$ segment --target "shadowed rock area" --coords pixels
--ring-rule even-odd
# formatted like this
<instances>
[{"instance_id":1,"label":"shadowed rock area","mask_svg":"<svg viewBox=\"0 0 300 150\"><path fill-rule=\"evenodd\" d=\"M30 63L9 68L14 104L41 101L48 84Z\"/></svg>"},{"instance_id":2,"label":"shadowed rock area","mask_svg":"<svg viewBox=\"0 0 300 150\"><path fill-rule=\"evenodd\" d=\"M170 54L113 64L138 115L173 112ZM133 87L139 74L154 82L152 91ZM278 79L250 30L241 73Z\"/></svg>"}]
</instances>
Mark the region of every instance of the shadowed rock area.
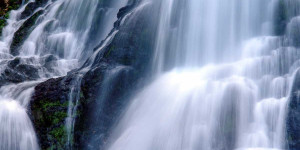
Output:
<instances>
[{"instance_id":1,"label":"shadowed rock area","mask_svg":"<svg viewBox=\"0 0 300 150\"><path fill-rule=\"evenodd\" d=\"M286 122L287 134L287 142L289 150L296 150L300 149L300 106L300 72L298 69L294 82L290 99L290 102L288 106L287 123Z\"/></svg>"},{"instance_id":2,"label":"shadowed rock area","mask_svg":"<svg viewBox=\"0 0 300 150\"><path fill-rule=\"evenodd\" d=\"M138 10L134 9L138 6L139 1L132 1L125 7L119 10L118 21L115 22L115 26L108 38L117 30L117 33L109 43L102 42L99 46L95 48L96 56L92 64L90 59L83 65L82 69L72 71L65 77L55 79L51 79L40 84L35 88L35 92L30 105L30 110L42 148L50 148L54 145L65 148L63 144L66 140L66 130L62 129L65 118L56 115L57 111L66 114L67 110L66 102L69 101L71 88L78 81L76 77L83 75L79 89L79 102L75 118L74 139L71 141L75 149L93 149L104 146L107 138L110 134L110 130L122 111L122 110L135 90L146 81L142 80L147 76L149 70L154 42L155 32L156 27L154 23L157 14L152 13L154 6L148 5ZM82 74L82 71L89 65L89 71ZM101 46L104 49L97 51ZM77 103L73 100L73 104Z\"/></svg>"}]
</instances>

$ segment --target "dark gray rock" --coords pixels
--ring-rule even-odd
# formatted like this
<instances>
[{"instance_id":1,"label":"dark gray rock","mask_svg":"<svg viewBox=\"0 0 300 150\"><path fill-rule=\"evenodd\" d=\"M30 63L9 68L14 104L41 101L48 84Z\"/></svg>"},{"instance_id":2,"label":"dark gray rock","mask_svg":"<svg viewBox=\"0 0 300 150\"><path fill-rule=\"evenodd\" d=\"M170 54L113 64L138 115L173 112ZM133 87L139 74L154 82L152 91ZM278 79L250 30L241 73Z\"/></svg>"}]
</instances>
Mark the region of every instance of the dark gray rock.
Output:
<instances>
[{"instance_id":1,"label":"dark gray rock","mask_svg":"<svg viewBox=\"0 0 300 150\"><path fill-rule=\"evenodd\" d=\"M148 77L151 64L151 60L153 53L153 47L155 42L156 20L159 11L153 11L156 7L149 5L135 13L131 13L135 9L138 4L139 0L132 0L129 5L121 9L118 15L119 20L114 23L114 28L108 37L115 31L118 30L118 32L110 42L106 44L102 41L99 46L95 48L94 52L98 52L95 58L88 59L81 69L69 72L67 76L57 79L52 79L38 85L32 100L30 112L40 140L42 148L49 148L50 145L55 146L59 145L60 147L65 140L65 133L64 129L61 135L55 139L49 137L48 133L54 130L61 130L61 126L48 125L39 123L46 117L39 117L39 114L51 115L55 112L47 111L42 105L45 103L56 103L65 104L70 96L75 98L70 100L75 104L78 99L78 108L75 116L74 139L70 139L72 144L63 147L68 149L71 145L75 149L98 149L105 145L106 140L110 134L110 130L126 105L134 92L145 82L144 78ZM50 110L62 110L62 112L67 112L66 106L53 105ZM125 20L121 21L128 13L132 14ZM77 89L75 95L70 89ZM54 118L49 118L48 123L56 119ZM101 47L104 47L100 51L96 51ZM87 68L89 68L88 72L83 71Z\"/></svg>"},{"instance_id":2,"label":"dark gray rock","mask_svg":"<svg viewBox=\"0 0 300 150\"><path fill-rule=\"evenodd\" d=\"M19 57L16 58L7 62L7 66L4 70L0 75L0 86L10 83L18 83L23 82L29 80L35 80L39 78L38 71L38 67L26 64L21 64L21 61Z\"/></svg>"},{"instance_id":3,"label":"dark gray rock","mask_svg":"<svg viewBox=\"0 0 300 150\"><path fill-rule=\"evenodd\" d=\"M298 71L295 77L290 98L290 102L288 105L288 111L286 123L286 129L287 145L289 150L299 150L300 148L300 105L300 71Z\"/></svg>"},{"instance_id":4,"label":"dark gray rock","mask_svg":"<svg viewBox=\"0 0 300 150\"><path fill-rule=\"evenodd\" d=\"M149 5L138 12L129 17L121 24L122 17L134 10L135 6L139 3L134 3L125 7L120 10L118 15L119 19L115 24L114 30L118 30L118 32L109 44L106 45L98 54L93 62L89 71L83 77L81 86L82 96L80 100L80 107L77 109L81 112L79 117L77 118L75 126L74 140L75 146L79 149L93 149L102 148L105 144L112 128L114 124L128 102L132 97L132 95L145 80L149 73L155 40L155 34L156 22L154 21L157 17L155 13L153 13L154 5ZM86 63L89 64L89 59Z\"/></svg>"},{"instance_id":5,"label":"dark gray rock","mask_svg":"<svg viewBox=\"0 0 300 150\"><path fill-rule=\"evenodd\" d=\"M36 21L41 14L43 14L44 11L42 10L40 10L38 11L23 23L23 25L16 31L14 35L13 40L10 46L10 53L15 56L19 54L19 49L20 47L26 39L31 31L32 31L32 27L34 26Z\"/></svg>"},{"instance_id":6,"label":"dark gray rock","mask_svg":"<svg viewBox=\"0 0 300 150\"><path fill-rule=\"evenodd\" d=\"M50 79L42 83L35 87L35 92L33 96L32 95L32 100L29 106L29 111L30 117L33 122L40 143L41 149L67 149L66 144L67 139L67 135L65 125L65 120L68 115L67 115L69 103L68 99L68 94L70 91L70 86L72 79L70 78L56 78L54 79Z\"/></svg>"},{"instance_id":7,"label":"dark gray rock","mask_svg":"<svg viewBox=\"0 0 300 150\"><path fill-rule=\"evenodd\" d=\"M32 2L28 3L26 7L25 8L25 9L21 14L20 18L23 19L24 19L32 15L37 9L37 8L44 7L47 3L49 0L35 0L35 2Z\"/></svg>"}]
</instances>

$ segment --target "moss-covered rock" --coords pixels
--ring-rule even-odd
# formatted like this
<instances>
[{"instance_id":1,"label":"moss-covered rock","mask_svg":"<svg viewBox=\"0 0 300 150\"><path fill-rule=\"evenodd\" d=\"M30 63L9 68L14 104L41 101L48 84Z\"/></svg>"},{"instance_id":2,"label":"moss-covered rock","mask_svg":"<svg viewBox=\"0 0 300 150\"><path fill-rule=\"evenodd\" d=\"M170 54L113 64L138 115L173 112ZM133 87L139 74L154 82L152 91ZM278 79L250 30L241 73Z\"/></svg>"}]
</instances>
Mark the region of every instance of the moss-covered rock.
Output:
<instances>
[{"instance_id":1,"label":"moss-covered rock","mask_svg":"<svg viewBox=\"0 0 300 150\"><path fill-rule=\"evenodd\" d=\"M41 148L44 149L54 150L55 149L66 149L67 133L65 126L65 121L68 115L68 109L69 103L68 98L68 94L70 90L69 85L71 81L63 78L57 78L55 79L51 79L44 82L35 87L35 92L32 99L34 100L30 102L29 110L30 116L33 121L40 143Z\"/></svg>"},{"instance_id":2,"label":"moss-covered rock","mask_svg":"<svg viewBox=\"0 0 300 150\"><path fill-rule=\"evenodd\" d=\"M36 13L37 8L45 6L45 4L50 0L35 0L34 2L30 2L30 3L26 5L25 10L21 13L20 18L20 19L24 19L28 17L29 17L24 23L18 30L15 34L10 48L11 52L12 55L16 55L19 54L18 49L23 43L26 38L31 31L32 26L34 25L37 19L43 12L43 10L37 11ZM2 30L7 24L6 20L9 18L10 11L13 10L18 9L22 3L22 0L8 0L7 2L3 0L0 0L0 37L2 34ZM27 0L23 1L26 3L29 1Z\"/></svg>"},{"instance_id":3,"label":"moss-covered rock","mask_svg":"<svg viewBox=\"0 0 300 150\"><path fill-rule=\"evenodd\" d=\"M0 37L2 33L2 30L6 24L7 22L5 21L9 18L9 14L11 10L15 10L19 8L22 3L22 0L0 0Z\"/></svg>"},{"instance_id":4,"label":"moss-covered rock","mask_svg":"<svg viewBox=\"0 0 300 150\"><path fill-rule=\"evenodd\" d=\"M76 93L79 95L78 100L78 106L74 118L76 118L74 130L74 140L71 140L74 149L97 149L105 145L111 129L135 90L137 90L140 84L145 81L144 78L148 75L148 71L150 66L153 53L153 46L155 42L155 32L156 28L154 19L157 19L158 11L153 11L153 5L148 5L144 9L135 10L139 0L132 0L127 7L122 8L119 12L118 19L114 24L114 28L109 36L116 31L118 31L114 38L101 50L97 52L98 48L103 47L101 44L95 48L96 56L87 61L82 70L81 69L72 71L65 77L55 79L51 79L38 85L35 89L36 90L31 103L30 111L32 115L32 119L40 141L42 149L54 149L58 147L69 148L64 146L66 132L63 126L63 113L67 112L67 108L63 104L69 100L71 89L75 87L79 89ZM89 72L82 71L89 65ZM127 14L132 14L132 16L127 16ZM56 115L55 112L61 112ZM73 84L77 81L77 85Z\"/></svg>"}]
</instances>

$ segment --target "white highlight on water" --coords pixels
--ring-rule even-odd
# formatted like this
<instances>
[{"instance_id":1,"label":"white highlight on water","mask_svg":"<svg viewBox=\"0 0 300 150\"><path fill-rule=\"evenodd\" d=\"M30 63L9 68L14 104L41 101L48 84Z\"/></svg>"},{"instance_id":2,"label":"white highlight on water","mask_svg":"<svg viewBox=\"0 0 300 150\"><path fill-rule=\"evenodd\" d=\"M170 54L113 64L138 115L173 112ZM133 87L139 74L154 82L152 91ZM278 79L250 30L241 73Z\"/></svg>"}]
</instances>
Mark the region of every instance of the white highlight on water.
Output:
<instances>
[{"instance_id":1,"label":"white highlight on water","mask_svg":"<svg viewBox=\"0 0 300 150\"><path fill-rule=\"evenodd\" d=\"M298 49L283 43L286 37L272 36L273 26L273 14L279 1L275 0L231 0L227 1L219 0L188 0L179 2L175 0L166 0L161 2L161 13L154 59L154 68L157 75L155 80L135 97L118 123L110 138L106 149L111 150L231 150L278 150L285 149L285 122L286 110L294 74L299 67L300 54ZM293 9L287 12L289 16L300 8L290 4L296 2L286 1L286 7ZM167 72L165 66L171 65L173 69ZM295 18L290 20L295 23Z\"/></svg>"},{"instance_id":2,"label":"white highlight on water","mask_svg":"<svg viewBox=\"0 0 300 150\"><path fill-rule=\"evenodd\" d=\"M244 150L261 149L265 150L270 149L284 149L284 120L288 95L292 80L292 74L287 74L283 76L276 75L276 64L280 61L278 55L272 55L282 49L268 49L268 55L265 56L249 57L233 63L218 65L210 65L197 69L180 69L174 70L161 76L149 86L139 94L135 98L117 128L112 138L112 145L107 149L116 150L121 147L125 150L150 150L154 149L159 150L178 150L187 149L194 150L199 149L208 150L231 149ZM272 47L264 44L250 50L263 52L265 47ZM267 40L271 41L276 39L271 37L266 37L261 39L253 39L248 42ZM296 50L285 50L285 55L295 55ZM252 43L244 48L246 54ZM264 68L270 68L266 71Z\"/></svg>"},{"instance_id":3,"label":"white highlight on water","mask_svg":"<svg viewBox=\"0 0 300 150\"><path fill-rule=\"evenodd\" d=\"M7 66L7 62L19 57L21 64L31 65L39 69L38 74L40 79L37 81L24 82L19 84L11 84L1 87L0 92L0 150L35 150L39 149L38 142L31 122L26 111L30 99L36 85L41 82L46 80L47 78L63 76L69 71L76 68L81 64L93 53L92 49L104 39L113 27L113 24L117 17L118 10L127 3L127 0L118 0L113 2L109 7L100 6L100 0L49 0L49 2L44 6L34 11L36 12L42 9L43 13L38 18L30 33L18 50L21 53L17 56L12 56L9 51L10 46L12 42L14 34L30 16L24 19L20 19L21 14L25 10L26 4L17 10L11 11L10 17L7 21L8 25L3 29L3 33L0 40L0 73L3 73ZM69 134L68 139L69 143L72 130L70 126L74 123L74 114L77 111L73 109L74 105L70 99L69 117L65 120ZM51 54L57 58L50 64L51 68L50 70L44 67L46 60ZM29 0L29 2L34 2L34 0Z\"/></svg>"},{"instance_id":4,"label":"white highlight on water","mask_svg":"<svg viewBox=\"0 0 300 150\"><path fill-rule=\"evenodd\" d=\"M10 85L1 87L0 92L0 150L34 150L39 149L36 136L30 118L28 117L26 108L28 104L35 85L36 85L40 82L26 82L21 84L15 85Z\"/></svg>"}]
</instances>

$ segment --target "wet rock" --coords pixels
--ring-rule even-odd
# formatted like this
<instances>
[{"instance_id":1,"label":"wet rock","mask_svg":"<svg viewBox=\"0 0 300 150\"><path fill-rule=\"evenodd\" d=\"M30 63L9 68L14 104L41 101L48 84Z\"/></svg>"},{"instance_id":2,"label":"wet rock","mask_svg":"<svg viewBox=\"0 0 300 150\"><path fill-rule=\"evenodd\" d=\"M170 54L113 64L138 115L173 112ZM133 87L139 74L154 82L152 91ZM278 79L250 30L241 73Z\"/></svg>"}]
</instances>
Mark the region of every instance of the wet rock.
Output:
<instances>
[{"instance_id":1,"label":"wet rock","mask_svg":"<svg viewBox=\"0 0 300 150\"><path fill-rule=\"evenodd\" d=\"M70 87L71 79L66 79L62 77L60 78L50 79L42 83L35 87L35 92L33 96L32 95L32 100L29 106L29 110L30 116L33 121L37 135L39 139L41 148L44 149L66 149L65 145L67 140L67 134L65 125L65 121L67 116L69 103L68 98L68 94L70 91Z\"/></svg>"},{"instance_id":2,"label":"wet rock","mask_svg":"<svg viewBox=\"0 0 300 150\"><path fill-rule=\"evenodd\" d=\"M74 138L74 146L79 149L94 149L103 146L107 140L108 135L109 137L110 130L114 122L116 121L124 106L128 102L128 98L132 96L130 90L133 90L137 83L138 77L135 76L137 71L132 68L121 66L116 66L112 68L108 65L104 65L96 68L88 72L85 76L82 82L81 89L80 105L77 110L80 112L80 116L77 117L75 128Z\"/></svg>"},{"instance_id":3,"label":"wet rock","mask_svg":"<svg viewBox=\"0 0 300 150\"><path fill-rule=\"evenodd\" d=\"M51 131L56 130L61 131L62 123L64 120L60 118L57 124L53 123L58 119L47 117L53 115L55 111L67 112L67 107L58 104L64 104L69 100L71 88L78 88L78 97L71 99L73 103L78 99L78 109L73 117L76 118L74 130L74 139L69 140L75 149L98 149L105 145L107 139L110 133L111 128L128 102L135 90L146 81L143 79L148 75L148 71L151 63L151 57L153 54L153 47L155 39L155 23L154 19L158 18L156 13L153 13L153 7L150 5L142 9L137 13L131 13L137 5L138 0L132 0L130 5L120 11L118 20L109 36L115 31L118 30L117 34L114 37L106 46L104 41L93 51L98 52L95 59L91 58L85 63L81 69L70 71L66 77L55 79L51 79L38 85L35 89L35 93L32 99L30 110L35 127L43 149L53 146L60 149L65 141L65 132L60 132L59 136L51 135ZM43 107L44 103L56 103L50 108ZM86 68L90 69L86 73L82 73ZM130 13L135 15L125 17L125 16ZM98 51L101 46L105 48ZM47 121L44 121L45 117Z\"/></svg>"},{"instance_id":4,"label":"wet rock","mask_svg":"<svg viewBox=\"0 0 300 150\"><path fill-rule=\"evenodd\" d=\"M21 64L15 67L16 72L17 71L24 75L27 79L32 80L38 79L39 77L38 73L38 69L35 67L31 65L23 64Z\"/></svg>"},{"instance_id":5,"label":"wet rock","mask_svg":"<svg viewBox=\"0 0 300 150\"><path fill-rule=\"evenodd\" d=\"M57 61L59 59L53 55L48 55L44 56L44 58L45 64L50 63L54 61Z\"/></svg>"},{"instance_id":6,"label":"wet rock","mask_svg":"<svg viewBox=\"0 0 300 150\"><path fill-rule=\"evenodd\" d=\"M43 67L44 67L51 72L53 72L54 71L52 67L53 67L58 59L58 58L53 55L47 55L42 58L43 62Z\"/></svg>"},{"instance_id":7,"label":"wet rock","mask_svg":"<svg viewBox=\"0 0 300 150\"><path fill-rule=\"evenodd\" d=\"M23 82L29 80L35 80L39 78L38 69L39 68L28 64L21 64L21 60L18 57L14 59L7 62L7 66L4 70L0 75L0 86L10 83L18 83Z\"/></svg>"},{"instance_id":8,"label":"wet rock","mask_svg":"<svg viewBox=\"0 0 300 150\"><path fill-rule=\"evenodd\" d=\"M95 149L105 145L110 134L111 128L132 96L132 95L136 89L145 82L144 78L148 75L152 57L155 33L155 22L150 18L157 16L153 12L153 5L149 5L133 15L128 17L127 20L122 20L126 14L131 13L137 3L131 3L133 4L121 9L118 16L121 17L115 24L115 28L118 32L110 43L98 53L89 71L85 75L82 80L81 89L80 107L77 107L81 115L76 119L74 138L75 147L79 149Z\"/></svg>"},{"instance_id":9,"label":"wet rock","mask_svg":"<svg viewBox=\"0 0 300 150\"><path fill-rule=\"evenodd\" d=\"M274 16L276 16L274 19L274 31L275 35L280 36L285 34L285 32L288 20L288 15L286 10L287 8L285 7L287 7L285 2L283 1L285 0L279 0L276 5L275 12Z\"/></svg>"},{"instance_id":10,"label":"wet rock","mask_svg":"<svg viewBox=\"0 0 300 150\"><path fill-rule=\"evenodd\" d=\"M31 31L32 31L32 27L33 27L38 17L45 11L42 10L40 10L38 11L23 23L23 25L16 31L14 35L13 40L10 47L10 53L15 56L19 54L19 49L20 47L26 39Z\"/></svg>"},{"instance_id":11,"label":"wet rock","mask_svg":"<svg viewBox=\"0 0 300 150\"><path fill-rule=\"evenodd\" d=\"M2 34L2 30L7 23L6 21L9 17L9 14L11 10L13 10L18 9L21 4L22 4L22 0L0 0L0 37ZM26 2L29 0L24 1Z\"/></svg>"},{"instance_id":12,"label":"wet rock","mask_svg":"<svg viewBox=\"0 0 300 150\"><path fill-rule=\"evenodd\" d=\"M0 0L0 37L2 33L2 30L7 24L6 20L9 18L9 14L11 10L15 10L19 8L21 5L23 1L23 0L8 0L6 4L4 0ZM25 9L22 13L20 17L20 19L24 19L31 16L37 9L37 8L45 6L49 0L35 0L35 2L31 2L27 5ZM24 1L26 3L29 1L27 0Z\"/></svg>"},{"instance_id":13,"label":"wet rock","mask_svg":"<svg viewBox=\"0 0 300 150\"><path fill-rule=\"evenodd\" d=\"M18 83L22 82L26 80L26 77L22 75L22 74L18 72L13 70L14 69L7 68L9 69L5 69L4 73L2 73L3 79L4 81L8 81L14 83Z\"/></svg>"},{"instance_id":14,"label":"wet rock","mask_svg":"<svg viewBox=\"0 0 300 150\"><path fill-rule=\"evenodd\" d=\"M20 18L23 19L24 19L30 16L35 12L37 8L45 6L49 0L35 0L35 2L31 2L28 4L27 5L25 8L25 9L21 14Z\"/></svg>"},{"instance_id":15,"label":"wet rock","mask_svg":"<svg viewBox=\"0 0 300 150\"><path fill-rule=\"evenodd\" d=\"M8 67L13 68L14 68L18 65L20 64L20 58L18 57L14 59L9 62L8 63Z\"/></svg>"},{"instance_id":16,"label":"wet rock","mask_svg":"<svg viewBox=\"0 0 300 150\"><path fill-rule=\"evenodd\" d=\"M300 21L300 17L295 17L291 19L287 27L288 27L287 30L287 37L288 37L290 42L289 44L291 45L299 48L300 46L299 39L300 41L300 29L299 25Z\"/></svg>"},{"instance_id":17,"label":"wet rock","mask_svg":"<svg viewBox=\"0 0 300 150\"><path fill-rule=\"evenodd\" d=\"M295 78L290 98L290 102L288 106L288 111L286 123L286 129L287 145L289 150L299 150L300 148L300 105L300 71L298 71Z\"/></svg>"}]
</instances>

